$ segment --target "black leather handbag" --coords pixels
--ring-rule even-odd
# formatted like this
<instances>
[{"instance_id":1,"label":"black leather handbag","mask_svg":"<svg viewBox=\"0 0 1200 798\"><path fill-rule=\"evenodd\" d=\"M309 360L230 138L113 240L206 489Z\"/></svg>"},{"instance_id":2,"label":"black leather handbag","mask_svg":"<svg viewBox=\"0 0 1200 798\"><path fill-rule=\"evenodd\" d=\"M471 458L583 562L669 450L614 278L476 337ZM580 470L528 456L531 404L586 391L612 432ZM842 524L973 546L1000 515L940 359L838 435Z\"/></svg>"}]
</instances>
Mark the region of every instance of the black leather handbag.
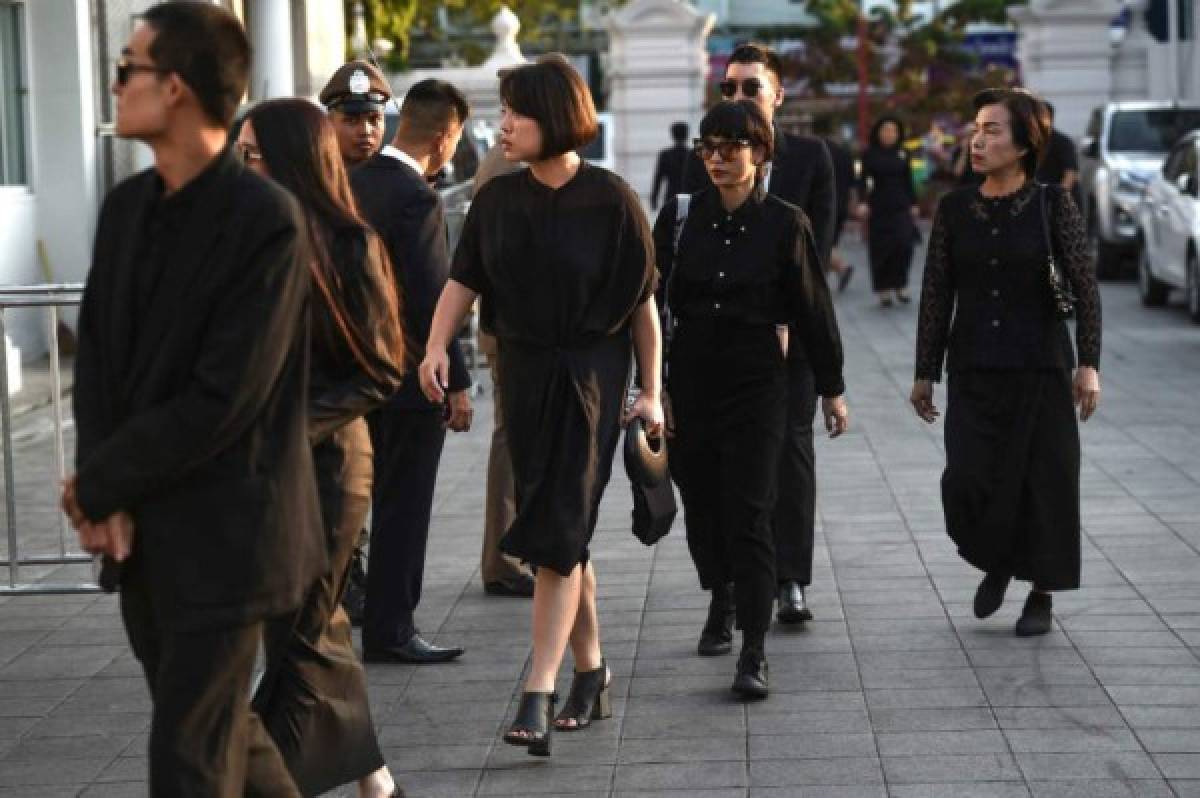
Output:
<instances>
[{"instance_id":1,"label":"black leather handbag","mask_svg":"<svg viewBox=\"0 0 1200 798\"><path fill-rule=\"evenodd\" d=\"M1058 320L1067 320L1074 316L1077 299L1071 290L1068 280L1058 265L1051 236L1046 196L1047 192L1046 185L1040 187L1040 196L1042 224L1047 254L1047 277L1052 303L1052 311Z\"/></svg>"},{"instance_id":2,"label":"black leather handbag","mask_svg":"<svg viewBox=\"0 0 1200 798\"><path fill-rule=\"evenodd\" d=\"M635 418L626 426L623 450L625 468L631 484L633 496L632 532L644 545L653 545L668 533L677 514L677 505L668 471L666 438L662 437L653 440L647 437L644 422L641 418Z\"/></svg>"}]
</instances>

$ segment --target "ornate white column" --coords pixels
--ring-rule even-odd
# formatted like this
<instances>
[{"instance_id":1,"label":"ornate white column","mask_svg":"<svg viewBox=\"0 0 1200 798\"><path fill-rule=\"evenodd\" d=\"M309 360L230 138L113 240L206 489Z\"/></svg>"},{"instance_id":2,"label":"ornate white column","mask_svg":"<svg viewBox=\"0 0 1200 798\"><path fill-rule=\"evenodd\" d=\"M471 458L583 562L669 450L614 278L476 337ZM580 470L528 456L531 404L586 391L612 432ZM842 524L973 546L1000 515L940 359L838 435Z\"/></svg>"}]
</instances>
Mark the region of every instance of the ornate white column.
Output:
<instances>
[{"instance_id":1,"label":"ornate white column","mask_svg":"<svg viewBox=\"0 0 1200 798\"><path fill-rule=\"evenodd\" d=\"M670 143L669 126L683 120L694 128L702 115L708 62L705 41L715 22L715 15L698 13L691 5L674 0L633 0L610 17L611 89L609 106L614 122L615 169L639 193L648 196L657 152Z\"/></svg>"},{"instance_id":2,"label":"ornate white column","mask_svg":"<svg viewBox=\"0 0 1200 798\"><path fill-rule=\"evenodd\" d=\"M294 95L293 31L290 4L287 0L247 0L247 13L254 55L252 65L250 96L255 100Z\"/></svg>"}]
</instances>

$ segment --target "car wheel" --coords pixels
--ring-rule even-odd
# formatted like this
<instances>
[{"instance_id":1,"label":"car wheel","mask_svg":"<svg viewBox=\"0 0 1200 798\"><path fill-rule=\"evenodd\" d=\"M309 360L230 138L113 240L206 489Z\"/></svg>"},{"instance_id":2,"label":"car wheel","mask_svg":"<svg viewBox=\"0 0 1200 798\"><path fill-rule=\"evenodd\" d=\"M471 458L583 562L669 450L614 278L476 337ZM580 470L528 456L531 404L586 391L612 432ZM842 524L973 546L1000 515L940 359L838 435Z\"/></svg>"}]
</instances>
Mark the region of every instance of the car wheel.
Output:
<instances>
[{"instance_id":1,"label":"car wheel","mask_svg":"<svg viewBox=\"0 0 1200 798\"><path fill-rule=\"evenodd\" d=\"M1137 280L1138 292L1143 304L1148 307L1157 307L1166 304L1169 289L1167 285L1155 278L1151 272L1148 252L1148 248L1143 242L1138 249Z\"/></svg>"},{"instance_id":2,"label":"car wheel","mask_svg":"<svg viewBox=\"0 0 1200 798\"><path fill-rule=\"evenodd\" d=\"M1200 323L1200 264L1195 253L1189 253L1188 261L1186 286L1187 308L1189 315L1193 322Z\"/></svg>"}]
</instances>

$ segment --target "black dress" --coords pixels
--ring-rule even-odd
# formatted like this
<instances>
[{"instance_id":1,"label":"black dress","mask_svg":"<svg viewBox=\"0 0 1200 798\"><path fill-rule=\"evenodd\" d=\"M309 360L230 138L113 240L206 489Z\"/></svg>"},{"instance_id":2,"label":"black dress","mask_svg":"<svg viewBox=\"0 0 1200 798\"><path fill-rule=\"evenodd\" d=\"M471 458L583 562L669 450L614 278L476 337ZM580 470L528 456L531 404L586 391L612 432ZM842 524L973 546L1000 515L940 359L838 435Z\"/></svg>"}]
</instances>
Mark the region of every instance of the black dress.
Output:
<instances>
[{"instance_id":1,"label":"black dress","mask_svg":"<svg viewBox=\"0 0 1200 798\"><path fill-rule=\"evenodd\" d=\"M611 470L630 365L630 320L634 310L653 295L655 276L650 232L638 198L618 176L583 162L572 180L554 190L537 181L529 169L492 179L473 201L454 260L451 278L482 296L481 324L495 333L504 365L501 384L517 501L516 518L500 544L505 552L537 566L549 567L565 576L586 559L600 500Z\"/></svg>"},{"instance_id":2,"label":"black dress","mask_svg":"<svg viewBox=\"0 0 1200 798\"><path fill-rule=\"evenodd\" d=\"M879 292L906 288L914 248L918 235L911 209L918 202L907 153L900 147L887 148L871 147L863 154L861 175L862 187L869 209L868 226L868 250L873 290Z\"/></svg>"},{"instance_id":3,"label":"black dress","mask_svg":"<svg viewBox=\"0 0 1200 798\"><path fill-rule=\"evenodd\" d=\"M949 379L945 434L947 465L941 482L946 527L964 559L987 573L1006 573L1046 590L1077 589L1080 580L1079 437L1073 402L1071 369L1077 364L1066 324L1053 318L1046 276L1046 248L1041 216L1043 190L1056 257L1079 298L1076 311L1076 343L1079 365L1098 367L1101 344L1101 309L1097 285L1089 264L1083 222L1070 196L1059 187L1042 187L1031 181L1011 195L987 199L975 188L957 189L942 198L934 221L921 296L915 378L939 380L945 357Z\"/></svg>"},{"instance_id":4,"label":"black dress","mask_svg":"<svg viewBox=\"0 0 1200 798\"><path fill-rule=\"evenodd\" d=\"M739 627L752 634L768 628L776 587L772 519L787 410L787 368L776 332L776 325L793 323L791 346L803 348L811 364L818 394L829 397L843 394L841 342L820 259L804 211L759 190L733 213L725 211L716 188L707 188L693 196L667 292L675 327L669 358L669 392L677 431L670 451L671 471L683 498L689 548L704 589L733 582ZM658 216L654 235L664 267L669 259L677 203L671 199Z\"/></svg>"},{"instance_id":5,"label":"black dress","mask_svg":"<svg viewBox=\"0 0 1200 798\"><path fill-rule=\"evenodd\" d=\"M365 673L354 651L350 620L340 605L350 559L370 505L373 463L371 443L364 415L386 401L400 385L401 373L381 344L383 325L390 323L381 296L393 289L383 266L385 257L379 239L355 228L338 232L330 249L339 273L339 285L325 287L340 292L354 346L352 351L319 288L314 291L309 400L309 432L331 567L309 593L300 611L267 625L269 661L253 702L303 795L316 795L374 772L385 764L371 720Z\"/></svg>"}]
</instances>

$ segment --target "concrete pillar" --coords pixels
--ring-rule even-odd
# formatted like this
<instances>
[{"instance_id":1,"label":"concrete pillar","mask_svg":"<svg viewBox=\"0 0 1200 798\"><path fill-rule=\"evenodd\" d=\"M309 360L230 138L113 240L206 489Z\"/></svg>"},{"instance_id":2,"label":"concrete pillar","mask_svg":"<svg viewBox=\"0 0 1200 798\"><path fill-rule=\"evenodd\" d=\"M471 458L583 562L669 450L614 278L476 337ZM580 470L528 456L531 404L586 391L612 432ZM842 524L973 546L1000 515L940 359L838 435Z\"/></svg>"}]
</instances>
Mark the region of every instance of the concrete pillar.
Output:
<instances>
[{"instance_id":1,"label":"concrete pillar","mask_svg":"<svg viewBox=\"0 0 1200 798\"><path fill-rule=\"evenodd\" d=\"M250 91L251 98L257 100L294 95L295 89L293 51L293 30L290 3L286 0L247 0L247 14L254 55Z\"/></svg>"},{"instance_id":2,"label":"concrete pillar","mask_svg":"<svg viewBox=\"0 0 1200 798\"><path fill-rule=\"evenodd\" d=\"M304 0L296 3L296 27L295 93L300 96L315 97L338 67L346 60L344 3L324 0Z\"/></svg>"},{"instance_id":3,"label":"concrete pillar","mask_svg":"<svg viewBox=\"0 0 1200 798\"><path fill-rule=\"evenodd\" d=\"M1018 56L1022 65L1024 81L1029 88L1044 95L1056 105L1056 124L1065 132L1076 137L1083 134L1091 110L1097 105L1110 99L1113 93L1112 50L1108 29L1115 9L1110 0L1032 0L1028 6L1009 8L1009 16L1019 28Z\"/></svg>"},{"instance_id":4,"label":"concrete pillar","mask_svg":"<svg viewBox=\"0 0 1200 798\"><path fill-rule=\"evenodd\" d=\"M609 104L614 123L614 143L616 171L640 194L649 196L657 152L669 144L669 126L676 121L687 121L694 129L702 114L708 63L705 41L715 22L715 15L698 13L691 5L674 0L633 0L610 17L611 89Z\"/></svg>"}]
</instances>

